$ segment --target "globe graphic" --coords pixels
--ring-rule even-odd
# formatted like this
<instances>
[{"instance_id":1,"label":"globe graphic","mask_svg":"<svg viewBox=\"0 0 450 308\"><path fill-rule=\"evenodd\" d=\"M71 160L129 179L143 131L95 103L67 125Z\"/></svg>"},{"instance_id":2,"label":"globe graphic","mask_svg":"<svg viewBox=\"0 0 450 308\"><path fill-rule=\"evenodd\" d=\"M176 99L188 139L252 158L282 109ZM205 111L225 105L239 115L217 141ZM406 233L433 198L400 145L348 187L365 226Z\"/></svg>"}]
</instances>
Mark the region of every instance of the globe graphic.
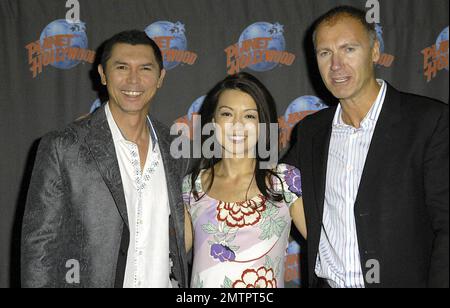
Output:
<instances>
[{"instance_id":1,"label":"globe graphic","mask_svg":"<svg viewBox=\"0 0 450 308\"><path fill-rule=\"evenodd\" d=\"M188 111L188 119L191 121L194 113L199 113L199 112L206 97L207 96L202 96L195 100L191 106Z\"/></svg>"},{"instance_id":2,"label":"globe graphic","mask_svg":"<svg viewBox=\"0 0 450 308\"><path fill-rule=\"evenodd\" d=\"M266 22L258 22L251 25L244 30L239 39L240 46L242 46L242 42L248 40L259 38L273 38L268 44L267 50L271 50L280 51L284 51L286 47L286 43L283 34L283 26L277 23L273 24ZM264 60L260 63L249 66L250 69L260 72L264 71L268 71L273 69L279 64L275 62L266 62L264 56ZM251 49L250 53L253 58L254 53Z\"/></svg>"},{"instance_id":3,"label":"globe graphic","mask_svg":"<svg viewBox=\"0 0 450 308\"><path fill-rule=\"evenodd\" d=\"M64 19L60 19L52 22L45 27L42 32L40 38L40 42L42 46L45 38L54 36L59 35L66 35L70 34L75 35L70 41L70 47L76 48L87 49L88 47L88 39L85 30L86 30L85 23L81 22L75 23L70 23ZM57 68L62 69L70 69L77 65L81 61L75 60L66 60L52 63L51 65ZM53 46L53 50L63 48Z\"/></svg>"},{"instance_id":4,"label":"globe graphic","mask_svg":"<svg viewBox=\"0 0 450 308\"><path fill-rule=\"evenodd\" d=\"M377 24L376 23L375 27L377 35L378 40L380 44L380 53L384 53L385 47L383 37L383 30L381 25Z\"/></svg>"},{"instance_id":5,"label":"globe graphic","mask_svg":"<svg viewBox=\"0 0 450 308\"><path fill-rule=\"evenodd\" d=\"M171 37L169 49L178 50L187 50L187 40L185 34L185 29L184 25L179 22L175 23L170 22L166 21L160 21L152 24L146 27L145 31L148 36L153 39L160 37ZM174 68L180 64L180 62L168 62L164 56L164 67L166 70L170 70Z\"/></svg>"},{"instance_id":6,"label":"globe graphic","mask_svg":"<svg viewBox=\"0 0 450 308\"><path fill-rule=\"evenodd\" d=\"M314 96L302 96L293 101L288 107L285 113L285 118L286 122L288 121L289 117L289 115L296 113L310 111L319 111L328 107L323 101L318 98Z\"/></svg>"},{"instance_id":7,"label":"globe graphic","mask_svg":"<svg viewBox=\"0 0 450 308\"><path fill-rule=\"evenodd\" d=\"M448 38L449 27L446 27L439 35L436 42L436 50L438 50L440 49L440 45L442 41L448 41L449 37ZM447 65L446 70L449 70L449 68ZM447 49L447 53L448 55L448 51Z\"/></svg>"},{"instance_id":8,"label":"globe graphic","mask_svg":"<svg viewBox=\"0 0 450 308\"><path fill-rule=\"evenodd\" d=\"M289 243L287 250L287 255L297 255L301 253L301 246L294 240ZM297 278L291 281L296 285L300 285L301 283L301 282L300 278Z\"/></svg>"},{"instance_id":9,"label":"globe graphic","mask_svg":"<svg viewBox=\"0 0 450 308\"><path fill-rule=\"evenodd\" d=\"M102 103L100 99L96 99L92 104L90 110L89 114L90 113L94 113L97 109L101 107Z\"/></svg>"}]
</instances>

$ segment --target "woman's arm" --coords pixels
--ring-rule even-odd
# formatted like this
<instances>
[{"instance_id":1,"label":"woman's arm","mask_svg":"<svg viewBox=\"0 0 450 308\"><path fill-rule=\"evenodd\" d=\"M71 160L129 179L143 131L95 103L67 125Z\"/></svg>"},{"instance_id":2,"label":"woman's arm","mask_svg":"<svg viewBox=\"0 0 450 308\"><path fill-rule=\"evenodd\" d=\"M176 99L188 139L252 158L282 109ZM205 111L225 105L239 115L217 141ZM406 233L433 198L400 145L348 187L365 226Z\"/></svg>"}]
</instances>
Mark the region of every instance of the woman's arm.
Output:
<instances>
[{"instance_id":1,"label":"woman's arm","mask_svg":"<svg viewBox=\"0 0 450 308\"><path fill-rule=\"evenodd\" d=\"M306 221L304 211L303 200L300 196L292 206L291 204L290 211L291 217L296 227L304 238L307 239L307 234Z\"/></svg>"},{"instance_id":2,"label":"woman's arm","mask_svg":"<svg viewBox=\"0 0 450 308\"><path fill-rule=\"evenodd\" d=\"M193 243L193 234L192 223L190 215L185 206L185 242L186 252L188 252L191 250Z\"/></svg>"}]
</instances>

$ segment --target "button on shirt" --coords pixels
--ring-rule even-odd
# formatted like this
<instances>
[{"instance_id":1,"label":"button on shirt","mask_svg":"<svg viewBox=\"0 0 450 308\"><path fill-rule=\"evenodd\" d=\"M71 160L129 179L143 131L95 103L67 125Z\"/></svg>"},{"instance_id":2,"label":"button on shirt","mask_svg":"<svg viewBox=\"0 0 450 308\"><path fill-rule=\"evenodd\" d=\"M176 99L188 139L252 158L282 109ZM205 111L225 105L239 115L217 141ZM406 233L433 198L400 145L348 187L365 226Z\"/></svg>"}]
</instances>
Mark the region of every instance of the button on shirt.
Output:
<instances>
[{"instance_id":1,"label":"button on shirt","mask_svg":"<svg viewBox=\"0 0 450 308\"><path fill-rule=\"evenodd\" d=\"M385 98L387 87L383 80L377 82L382 86L375 102L358 129L344 123L342 119L342 110L340 104L337 108L333 122L329 151L324 205L323 222L315 271L318 277L326 279L332 288L364 288L364 277L361 265L354 213L354 207L366 159L374 132Z\"/></svg>"},{"instance_id":2,"label":"button on shirt","mask_svg":"<svg viewBox=\"0 0 450 308\"><path fill-rule=\"evenodd\" d=\"M169 220L170 210L166 178L157 138L149 118L148 123L151 135L147 157L143 171L141 171L141 167L138 146L134 143L126 140L117 125L111 113L108 102L105 109L109 126L111 130L122 180L127 208L130 232L130 243L128 251L124 282L124 288L164 288L171 287L170 279L169 242Z\"/></svg>"}]
</instances>

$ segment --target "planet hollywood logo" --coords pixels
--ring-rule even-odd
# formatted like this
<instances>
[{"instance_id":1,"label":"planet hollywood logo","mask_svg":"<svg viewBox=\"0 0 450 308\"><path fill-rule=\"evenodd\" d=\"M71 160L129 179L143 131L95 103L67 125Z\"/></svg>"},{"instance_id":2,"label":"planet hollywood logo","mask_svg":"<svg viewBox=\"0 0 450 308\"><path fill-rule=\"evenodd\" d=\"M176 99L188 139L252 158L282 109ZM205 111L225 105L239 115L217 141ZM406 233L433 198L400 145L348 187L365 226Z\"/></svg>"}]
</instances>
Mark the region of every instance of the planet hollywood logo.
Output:
<instances>
[{"instance_id":1,"label":"planet hollywood logo","mask_svg":"<svg viewBox=\"0 0 450 308\"><path fill-rule=\"evenodd\" d=\"M302 120L309 115L317 112L328 107L322 100L317 97L313 96L301 96L293 101L286 110L285 114L278 119L280 129L280 133L279 146L281 150L287 147L290 139L292 131L296 124Z\"/></svg>"},{"instance_id":2,"label":"planet hollywood logo","mask_svg":"<svg viewBox=\"0 0 450 308\"><path fill-rule=\"evenodd\" d=\"M102 104L101 100L97 98L91 105L89 113L93 114L96 110L102 106Z\"/></svg>"},{"instance_id":3,"label":"planet hollywood logo","mask_svg":"<svg viewBox=\"0 0 450 308\"><path fill-rule=\"evenodd\" d=\"M247 68L258 72L269 71L280 65L291 66L294 62L296 57L293 53L286 52L286 42L284 36L284 26L278 23L273 24L266 22L258 22L251 25L244 30L240 36L238 43L228 47L225 51L227 58L227 71L229 75L235 74Z\"/></svg>"},{"instance_id":4,"label":"planet hollywood logo","mask_svg":"<svg viewBox=\"0 0 450 308\"><path fill-rule=\"evenodd\" d=\"M380 44L380 58L377 63L377 65L382 66L387 68L392 66L393 62L394 62L395 58L392 54L385 53L385 45L383 37L383 29L381 25L376 23L375 27L377 38Z\"/></svg>"},{"instance_id":5,"label":"planet hollywood logo","mask_svg":"<svg viewBox=\"0 0 450 308\"><path fill-rule=\"evenodd\" d=\"M145 30L146 34L156 42L160 48L162 52L164 63L164 67L167 71L173 69L182 63L189 65L193 65L196 61L198 57L196 53L187 50L187 39L185 35L185 26L180 22L173 23L168 21L158 21L146 27Z\"/></svg>"},{"instance_id":6,"label":"planet hollywood logo","mask_svg":"<svg viewBox=\"0 0 450 308\"><path fill-rule=\"evenodd\" d=\"M285 263L285 274L284 278L285 282L289 282L293 284L293 286L298 287L302 286L301 285L300 260L301 248L299 244L294 240L289 243L286 254Z\"/></svg>"},{"instance_id":7,"label":"planet hollywood logo","mask_svg":"<svg viewBox=\"0 0 450 308\"><path fill-rule=\"evenodd\" d=\"M95 51L88 50L88 41L85 23L81 22L71 22L65 19L60 19L52 22L44 28L38 40L25 46L28 52L28 62L34 78L43 71L43 68L49 65L59 69L69 70L82 62L94 63L95 57Z\"/></svg>"},{"instance_id":8,"label":"planet hollywood logo","mask_svg":"<svg viewBox=\"0 0 450 308\"><path fill-rule=\"evenodd\" d=\"M449 27L446 27L438 36L435 44L422 50L422 52L424 59L424 74L428 82L429 82L436 77L438 72L442 70L449 70L449 41L448 37Z\"/></svg>"}]
</instances>

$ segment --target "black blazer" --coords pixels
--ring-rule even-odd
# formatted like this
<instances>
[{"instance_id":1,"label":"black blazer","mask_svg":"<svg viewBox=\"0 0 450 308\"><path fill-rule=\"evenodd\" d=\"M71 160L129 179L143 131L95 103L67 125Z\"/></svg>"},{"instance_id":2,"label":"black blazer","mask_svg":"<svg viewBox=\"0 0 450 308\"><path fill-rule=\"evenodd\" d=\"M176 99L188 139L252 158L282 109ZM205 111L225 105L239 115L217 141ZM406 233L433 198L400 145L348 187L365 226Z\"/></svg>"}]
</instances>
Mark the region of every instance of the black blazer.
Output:
<instances>
[{"instance_id":1,"label":"black blazer","mask_svg":"<svg viewBox=\"0 0 450 308\"><path fill-rule=\"evenodd\" d=\"M371 284L366 281L366 287L449 287L449 120L448 105L426 98L399 92L389 85L386 97L373 137L365 165L354 209L361 262L364 275L370 274L373 266L370 260L378 260L380 267L380 284ZM337 107L332 107L305 118L294 131L292 147L283 161L298 167L302 173L302 184L308 235L308 266L310 287L316 287L318 279L314 271L320 238L323 214L328 153L333 119Z\"/></svg>"}]
</instances>

